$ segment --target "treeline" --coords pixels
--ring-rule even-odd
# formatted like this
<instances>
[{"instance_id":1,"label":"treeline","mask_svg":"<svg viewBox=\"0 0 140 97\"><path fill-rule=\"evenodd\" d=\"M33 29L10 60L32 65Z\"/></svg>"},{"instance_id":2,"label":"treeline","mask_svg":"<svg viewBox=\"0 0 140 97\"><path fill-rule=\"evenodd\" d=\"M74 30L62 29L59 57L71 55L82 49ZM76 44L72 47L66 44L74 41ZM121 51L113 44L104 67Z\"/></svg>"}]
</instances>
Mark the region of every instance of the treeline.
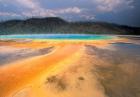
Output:
<instances>
[{"instance_id":1,"label":"treeline","mask_svg":"<svg viewBox=\"0 0 140 97\"><path fill-rule=\"evenodd\" d=\"M102 22L68 22L60 18L56 17L48 17L46 18L33 18L25 20L11 20L3 22L0 22L0 33L1 35L12 34L36 34L53 33L77 33L94 34L113 34L130 35L140 35L140 28L136 27L121 26L121 25L114 24Z\"/></svg>"}]
</instances>

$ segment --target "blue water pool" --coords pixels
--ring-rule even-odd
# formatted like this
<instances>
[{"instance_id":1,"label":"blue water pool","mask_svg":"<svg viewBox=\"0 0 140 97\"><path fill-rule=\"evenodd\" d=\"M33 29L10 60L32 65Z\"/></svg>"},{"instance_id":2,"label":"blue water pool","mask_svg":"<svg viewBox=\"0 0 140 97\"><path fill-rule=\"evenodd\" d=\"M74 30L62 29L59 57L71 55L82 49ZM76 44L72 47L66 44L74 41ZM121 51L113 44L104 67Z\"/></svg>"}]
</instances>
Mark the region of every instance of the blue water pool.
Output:
<instances>
[{"instance_id":1,"label":"blue water pool","mask_svg":"<svg viewBox=\"0 0 140 97\"><path fill-rule=\"evenodd\" d=\"M112 36L103 35L99 35L85 34L26 34L22 35L0 35L0 39L59 39L57 40L61 39L59 40L63 39L61 40L66 39L70 39L73 40L71 39L84 40L98 40L107 39L111 39L114 37Z\"/></svg>"}]
</instances>

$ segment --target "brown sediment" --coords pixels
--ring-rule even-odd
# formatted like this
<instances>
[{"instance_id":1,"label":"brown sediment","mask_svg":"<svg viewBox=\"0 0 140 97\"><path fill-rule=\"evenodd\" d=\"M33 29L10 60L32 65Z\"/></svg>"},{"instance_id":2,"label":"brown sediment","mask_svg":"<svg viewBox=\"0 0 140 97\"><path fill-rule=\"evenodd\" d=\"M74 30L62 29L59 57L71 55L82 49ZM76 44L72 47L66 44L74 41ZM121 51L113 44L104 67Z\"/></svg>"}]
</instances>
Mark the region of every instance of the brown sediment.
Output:
<instances>
[{"instance_id":1,"label":"brown sediment","mask_svg":"<svg viewBox=\"0 0 140 97\"><path fill-rule=\"evenodd\" d=\"M9 93L13 90L25 84L31 80L45 70L48 70L49 67L54 65L62 61L63 59L63 61L68 58L75 53L82 47L77 45L76 46L72 45L67 45L69 46L59 47L57 48L55 52L46 56L45 55L43 56L35 57L24 60L22 60L22 62L13 63L8 66L8 65L4 67L0 68L0 75L3 75L0 78L0 97L6 96Z\"/></svg>"},{"instance_id":2,"label":"brown sediment","mask_svg":"<svg viewBox=\"0 0 140 97\"><path fill-rule=\"evenodd\" d=\"M33 56L28 58L24 58L20 61L13 62L0 67L0 97L109 97L117 97L119 93L122 93L120 87L126 89L131 87L131 85L127 86L126 82L129 84L134 84L134 88L137 88L134 82L138 82L130 79L138 76L139 75L134 76L138 70L137 68L135 72L129 68L133 65L126 66L129 70L122 70L126 67L117 61L120 61L120 59L112 54L117 54L109 50L104 49L104 47L116 42L130 42L126 39L118 39L116 40L108 40L86 41L33 41L22 43L16 41L8 42L0 41L0 46L8 46L20 49L31 49L39 52L39 56ZM49 47L54 47L50 53L46 54ZM126 81L128 76L128 80L131 80L130 83ZM121 79L125 80L121 84ZM120 89L119 91L115 91L115 89ZM114 93L114 96L108 93ZM135 91L130 90L135 94ZM118 80L120 76L122 78ZM133 97L138 97L137 95ZM115 61L113 58L115 57Z\"/></svg>"},{"instance_id":3,"label":"brown sediment","mask_svg":"<svg viewBox=\"0 0 140 97\"><path fill-rule=\"evenodd\" d=\"M105 49L98 48L94 46L88 45L86 46L87 50L88 51L86 51L88 55L91 55L91 59L92 58L98 61L91 62L91 64L96 64L92 67L95 68L90 71L95 75L95 73L98 80L104 89L105 96L106 95L108 95L108 97L139 97L140 95L139 90L140 92L140 87L139 89L140 83L139 84L140 79L139 77L140 73L139 70L140 64L139 66L140 59L135 60L134 58L138 58L133 56L135 55L131 55L131 56L123 52L119 51L113 51ZM139 53L138 51L137 53Z\"/></svg>"}]
</instances>

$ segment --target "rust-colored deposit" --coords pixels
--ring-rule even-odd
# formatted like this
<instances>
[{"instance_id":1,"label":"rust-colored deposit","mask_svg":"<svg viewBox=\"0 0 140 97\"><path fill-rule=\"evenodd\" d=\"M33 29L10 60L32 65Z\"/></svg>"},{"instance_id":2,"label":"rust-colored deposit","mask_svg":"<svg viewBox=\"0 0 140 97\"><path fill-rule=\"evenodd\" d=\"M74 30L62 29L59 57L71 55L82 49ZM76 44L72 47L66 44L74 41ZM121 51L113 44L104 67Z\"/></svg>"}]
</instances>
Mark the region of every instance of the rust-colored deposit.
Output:
<instances>
[{"instance_id":1,"label":"rust-colored deposit","mask_svg":"<svg viewBox=\"0 0 140 97\"><path fill-rule=\"evenodd\" d=\"M105 88L107 84L99 78L102 76L102 72L104 72L104 79L108 74L109 76L108 72L98 70L99 67L105 68L112 65L111 61L104 58L100 59L105 50L111 43L120 42L130 42L127 40L123 39L113 40L81 41L50 41L52 40L44 41L32 41L34 40L28 41L15 41L17 40L11 41L0 41L0 47L1 49L0 54L0 58L5 58L0 60L2 62L6 64L0 63L0 97L113 97L109 96ZM114 68L119 68L117 67L111 67ZM109 52L109 48L107 51ZM98 57L97 52L99 55ZM8 61L8 63L5 62ZM137 97L139 96L134 96Z\"/></svg>"}]
</instances>

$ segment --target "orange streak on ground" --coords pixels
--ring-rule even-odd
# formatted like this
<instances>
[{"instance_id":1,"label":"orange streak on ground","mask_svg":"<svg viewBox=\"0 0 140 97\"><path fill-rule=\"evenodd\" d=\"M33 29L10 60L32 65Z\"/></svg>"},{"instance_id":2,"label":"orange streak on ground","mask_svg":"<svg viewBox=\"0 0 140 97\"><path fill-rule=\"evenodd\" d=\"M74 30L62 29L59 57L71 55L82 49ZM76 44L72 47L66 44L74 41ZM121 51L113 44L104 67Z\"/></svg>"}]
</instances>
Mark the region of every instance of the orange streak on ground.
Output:
<instances>
[{"instance_id":1,"label":"orange streak on ground","mask_svg":"<svg viewBox=\"0 0 140 97\"><path fill-rule=\"evenodd\" d=\"M20 89L27 85L28 86L27 84L30 83L34 82L34 91L38 92L38 89L36 88L38 84L38 81L31 81L34 79L38 79L39 77L44 75L44 71L45 73L49 71L51 67L56 67L54 66L59 65L59 63L69 59L69 62L73 62L73 59L71 59L71 56L78 52L79 52L80 49L84 47L84 45L93 45L99 47L103 47L109 45L109 43L117 42L121 41L120 42L124 41L128 42L128 40L124 40L106 40L80 41L48 41L50 42L44 41L33 41L22 43L14 41L13 42L7 41L9 42L0 41L0 46L9 46L19 48L28 48L35 49L46 48L51 46L55 46L56 47L56 51L47 55L39 56L27 59L22 60L8 65L3 67L0 67L0 97L9 97L10 94ZM41 93L37 94L40 95ZM46 96L41 96L44 97ZM40 92L42 92L41 90ZM30 97L32 97L31 95ZM35 95L34 97L36 97Z\"/></svg>"},{"instance_id":2,"label":"orange streak on ground","mask_svg":"<svg viewBox=\"0 0 140 97\"><path fill-rule=\"evenodd\" d=\"M37 41L39 40L34 40L26 42L19 42L18 40L16 41L7 41L9 42L5 41L0 41L0 46L10 46L20 48L26 48L37 49L53 46L63 46L67 44L73 44L78 45L76 44L81 45L92 45L100 47L104 47L105 46L109 44L107 43L112 43L117 41L118 42L130 42L128 41L130 40L126 39L121 38L123 39L117 38L113 39L105 40L65 40L61 41L53 40L41 40Z\"/></svg>"},{"instance_id":3,"label":"orange streak on ground","mask_svg":"<svg viewBox=\"0 0 140 97\"><path fill-rule=\"evenodd\" d=\"M48 55L46 55L30 58L11 64L6 65L8 66L0 67L0 97L7 97L6 95L10 94L13 91L17 88L23 86L39 75L44 71L47 70L49 71L49 67L57 65L58 63L63 61L67 59L75 53L79 51L84 45L92 45L100 47L103 47L111 43L115 42L116 40L98 40L94 41L96 40L92 41L54 41L48 41L50 42L44 41L45 42L39 41L33 41L22 43L14 41L12 42L8 42L0 41L0 45L5 46L10 46L18 48L28 48L35 49L46 48L51 46L55 46L57 48L55 52ZM123 41L121 39L116 41ZM124 42L125 41L127 40L123 40ZM72 59L71 62L73 61Z\"/></svg>"},{"instance_id":4,"label":"orange streak on ground","mask_svg":"<svg viewBox=\"0 0 140 97\"><path fill-rule=\"evenodd\" d=\"M69 45L58 47L54 53L48 55L40 56L28 59L18 62L11 64L7 64L9 65L1 68L0 69L0 97L8 97L5 95L7 95L11 92L17 88L23 86L21 85L27 84L31 80L37 76L42 72L48 69L49 69L49 67L53 66L62 61L63 61L68 58L72 55L77 52L81 49L81 45L73 45L71 44Z\"/></svg>"}]
</instances>

